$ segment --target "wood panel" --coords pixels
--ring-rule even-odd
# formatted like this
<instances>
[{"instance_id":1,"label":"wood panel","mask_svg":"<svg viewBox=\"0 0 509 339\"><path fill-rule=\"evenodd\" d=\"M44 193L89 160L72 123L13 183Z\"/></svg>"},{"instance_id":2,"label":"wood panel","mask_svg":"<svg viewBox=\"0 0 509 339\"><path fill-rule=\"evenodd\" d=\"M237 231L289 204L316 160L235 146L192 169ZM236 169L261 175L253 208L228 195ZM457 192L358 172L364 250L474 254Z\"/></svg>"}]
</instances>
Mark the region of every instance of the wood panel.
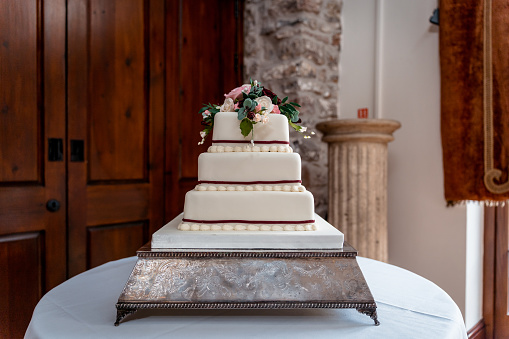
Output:
<instances>
[{"instance_id":1,"label":"wood panel","mask_svg":"<svg viewBox=\"0 0 509 339\"><path fill-rule=\"evenodd\" d=\"M508 313L509 305L509 263L508 259L509 249L509 223L508 208L507 205L503 207L485 207L484 214L484 248L483 271L483 317L485 325L486 338L505 338L509 337L509 317Z\"/></svg>"},{"instance_id":2,"label":"wood panel","mask_svg":"<svg viewBox=\"0 0 509 339\"><path fill-rule=\"evenodd\" d=\"M469 330L468 330L467 334L469 339L486 339L486 329L483 318L475 325Z\"/></svg>"},{"instance_id":3,"label":"wood panel","mask_svg":"<svg viewBox=\"0 0 509 339\"><path fill-rule=\"evenodd\" d=\"M174 2L167 12L167 54L169 55L167 73L167 139L168 151L166 165L167 184L166 217L167 222L182 211L185 193L197 183L197 159L200 153L204 152L210 144L210 138L205 145L197 146L200 139L199 132L202 128L201 124L202 118L198 111L204 103L215 103L222 104L225 92L241 84L242 77L241 68L238 61L242 46L238 42L242 40L242 22L240 1L230 0L224 1L195 0L182 2L179 8Z\"/></svg>"},{"instance_id":4,"label":"wood panel","mask_svg":"<svg viewBox=\"0 0 509 339\"><path fill-rule=\"evenodd\" d=\"M88 227L88 247L87 270L113 260L136 255L136 251L148 241L148 229L146 223L134 223L130 224L123 224Z\"/></svg>"},{"instance_id":5,"label":"wood panel","mask_svg":"<svg viewBox=\"0 0 509 339\"><path fill-rule=\"evenodd\" d=\"M509 253L509 232L508 209L507 204L503 207L496 207L496 216L495 254L495 289L494 304L495 308L494 315L494 320L495 338L509 338L509 332L509 263L508 259Z\"/></svg>"},{"instance_id":6,"label":"wood panel","mask_svg":"<svg viewBox=\"0 0 509 339\"><path fill-rule=\"evenodd\" d=\"M43 238L41 233L35 232L30 233L0 236L0 281L0 338L22 338L31 318L32 312L43 293L44 287L43 274L44 270L43 265ZM20 291L14 294L13 291Z\"/></svg>"},{"instance_id":7,"label":"wood panel","mask_svg":"<svg viewBox=\"0 0 509 339\"><path fill-rule=\"evenodd\" d=\"M107 224L126 222L130 220L141 220L146 219L149 214L150 188L148 184L127 184L116 187L113 189L108 185L96 185L87 187L87 196L88 200L87 209L87 224L91 226L109 223Z\"/></svg>"},{"instance_id":8,"label":"wood panel","mask_svg":"<svg viewBox=\"0 0 509 339\"><path fill-rule=\"evenodd\" d=\"M42 126L39 119L38 108L41 95L40 86L41 74L40 70L41 56L39 47L41 43L39 36L40 13L38 0L20 2L12 1L0 1L0 21L2 25L0 31L0 72L2 79L2 86L0 86L0 160L0 181L4 183L15 182L40 182L42 178L41 148L38 144ZM24 133L19 133L21 129Z\"/></svg>"},{"instance_id":9,"label":"wood panel","mask_svg":"<svg viewBox=\"0 0 509 339\"><path fill-rule=\"evenodd\" d=\"M495 207L484 207L484 246L483 269L483 317L485 325L485 329L487 338L493 338L494 332L494 315L495 277Z\"/></svg>"},{"instance_id":10,"label":"wood panel","mask_svg":"<svg viewBox=\"0 0 509 339\"><path fill-rule=\"evenodd\" d=\"M88 96L89 105L88 116L88 166L88 181L123 180L146 180L147 139L148 105L145 95L146 83L146 57L144 20L145 2L137 0L92 0L89 5L90 23L90 34L88 38L91 46L89 59L90 67L89 71Z\"/></svg>"},{"instance_id":11,"label":"wood panel","mask_svg":"<svg viewBox=\"0 0 509 339\"><path fill-rule=\"evenodd\" d=\"M146 222L149 233L162 226L164 208L163 188L164 140L164 1L132 0L69 0L68 5L68 85L68 131L69 139L83 140L85 151L85 161L70 162L68 166L69 198L69 275L75 275L88 268L87 262L99 263L124 253L124 246L112 241L113 237L128 239L132 236L132 227L117 227L114 233L102 232L89 232L89 227L108 224ZM103 246L110 246L109 250L99 251ZM142 243L147 237L140 237L138 243Z\"/></svg>"},{"instance_id":12,"label":"wood panel","mask_svg":"<svg viewBox=\"0 0 509 339\"><path fill-rule=\"evenodd\" d=\"M47 291L65 280L66 274L66 219L66 200L65 157L58 161L48 161L48 138L65 139L65 0L56 0L51 2L6 0L0 2L0 71L2 83L0 87L0 235L2 239L0 261L7 273L0 275L3 284L1 291L10 297L0 300L1 315L8 318L0 324L0 330L10 331L7 337L13 338L22 337L38 298ZM46 209L46 201L54 199L60 202L60 209L52 212Z\"/></svg>"}]
</instances>

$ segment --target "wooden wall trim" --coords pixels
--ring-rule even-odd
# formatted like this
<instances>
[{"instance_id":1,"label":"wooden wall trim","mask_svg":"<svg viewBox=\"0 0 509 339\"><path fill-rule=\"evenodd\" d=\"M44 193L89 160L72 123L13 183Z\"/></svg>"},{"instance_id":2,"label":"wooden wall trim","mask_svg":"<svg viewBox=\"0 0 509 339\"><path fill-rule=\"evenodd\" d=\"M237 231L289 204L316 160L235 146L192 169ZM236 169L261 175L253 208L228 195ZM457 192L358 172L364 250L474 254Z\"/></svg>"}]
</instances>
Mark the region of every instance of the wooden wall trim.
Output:
<instances>
[{"instance_id":1,"label":"wooden wall trim","mask_svg":"<svg viewBox=\"0 0 509 339\"><path fill-rule=\"evenodd\" d=\"M509 233L508 210L507 205L496 207L495 214L495 240L494 244L495 250L495 259L494 300L494 338L509 338L509 317L507 313L509 305L508 300L509 294L508 290L509 284L508 256L509 248Z\"/></svg>"},{"instance_id":2,"label":"wooden wall trim","mask_svg":"<svg viewBox=\"0 0 509 339\"><path fill-rule=\"evenodd\" d=\"M509 337L509 316L507 315L508 299L508 287L509 283L508 274L508 260L507 256L509 237L508 214L507 206L499 206L497 207L485 207L484 214L484 238L483 281L483 316L485 327L486 338L505 338Z\"/></svg>"},{"instance_id":3,"label":"wooden wall trim","mask_svg":"<svg viewBox=\"0 0 509 339\"><path fill-rule=\"evenodd\" d=\"M493 338L494 332L494 305L495 259L495 249L493 245L495 242L495 207L484 207L484 247L483 270L483 321L485 325L485 334L487 338Z\"/></svg>"},{"instance_id":4,"label":"wooden wall trim","mask_svg":"<svg viewBox=\"0 0 509 339\"><path fill-rule=\"evenodd\" d=\"M478 323L471 328L467 333L469 339L485 339L486 337L486 327L484 321L484 319L481 319Z\"/></svg>"}]
</instances>

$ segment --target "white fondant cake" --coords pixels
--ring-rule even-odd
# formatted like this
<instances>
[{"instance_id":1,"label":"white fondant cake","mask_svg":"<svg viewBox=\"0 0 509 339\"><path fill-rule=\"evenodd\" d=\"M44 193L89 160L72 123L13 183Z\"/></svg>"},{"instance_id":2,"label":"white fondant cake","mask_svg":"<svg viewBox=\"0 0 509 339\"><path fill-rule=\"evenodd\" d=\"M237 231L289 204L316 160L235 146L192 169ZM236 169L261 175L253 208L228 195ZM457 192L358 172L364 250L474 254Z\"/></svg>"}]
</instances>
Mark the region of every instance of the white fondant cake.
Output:
<instances>
[{"instance_id":1,"label":"white fondant cake","mask_svg":"<svg viewBox=\"0 0 509 339\"><path fill-rule=\"evenodd\" d=\"M272 224L314 224L314 200L312 195L309 191L301 192L267 191L263 190L257 191L198 191L194 190L188 192L185 197L183 222L215 224L219 223Z\"/></svg>"},{"instance_id":2,"label":"white fondant cake","mask_svg":"<svg viewBox=\"0 0 509 339\"><path fill-rule=\"evenodd\" d=\"M153 234L151 246L153 251L160 249L242 249L247 250L266 249L289 250L313 250L342 249L344 238L343 234L317 215L314 216L316 227L316 231L306 232L270 231L223 231L187 232L181 231L177 228L182 222L183 215L181 214L159 230Z\"/></svg>"},{"instance_id":3,"label":"white fondant cake","mask_svg":"<svg viewBox=\"0 0 509 339\"><path fill-rule=\"evenodd\" d=\"M337 249L343 247L343 234L314 213L314 197L301 184L301 159L299 154L293 152L289 144L288 117L282 114L267 114L263 123L254 123L252 131L246 138L240 132L241 123L236 112L217 112L214 117L212 146L198 157L198 184L195 189L186 193L183 213L154 234L152 240L152 248L160 248L271 249Z\"/></svg>"},{"instance_id":4,"label":"white fondant cake","mask_svg":"<svg viewBox=\"0 0 509 339\"><path fill-rule=\"evenodd\" d=\"M201 153L198 159L198 179L199 183L231 185L256 184L267 184L278 185L299 184L301 181L301 159L299 154L293 153L285 154L266 152L245 152L239 153L236 152L232 153Z\"/></svg>"},{"instance_id":5,"label":"white fondant cake","mask_svg":"<svg viewBox=\"0 0 509 339\"><path fill-rule=\"evenodd\" d=\"M239 127L240 123L237 112L221 112L215 115L214 121L212 146L224 146L233 147L251 144L251 135L244 137L239 131ZM287 118L283 115L279 114L269 114L269 122L265 124L255 124L253 133L255 145L261 146L280 146L289 145L289 131Z\"/></svg>"}]
</instances>

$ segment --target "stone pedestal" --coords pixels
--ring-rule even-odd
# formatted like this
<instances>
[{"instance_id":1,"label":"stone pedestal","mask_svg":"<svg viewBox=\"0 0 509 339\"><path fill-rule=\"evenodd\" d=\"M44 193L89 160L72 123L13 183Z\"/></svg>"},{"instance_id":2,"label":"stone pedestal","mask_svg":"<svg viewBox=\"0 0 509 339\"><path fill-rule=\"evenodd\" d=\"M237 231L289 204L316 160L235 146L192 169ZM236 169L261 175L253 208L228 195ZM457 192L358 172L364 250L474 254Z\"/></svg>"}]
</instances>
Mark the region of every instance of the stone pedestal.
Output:
<instances>
[{"instance_id":1,"label":"stone pedestal","mask_svg":"<svg viewBox=\"0 0 509 339\"><path fill-rule=\"evenodd\" d=\"M387 205L387 143L395 139L391 134L401 126L399 122L391 120L375 119L338 119L319 123L316 128L324 133L322 140L328 143L329 183L329 194L328 221L343 232L346 240L358 250L359 255L386 262L388 258Z\"/></svg>"}]
</instances>

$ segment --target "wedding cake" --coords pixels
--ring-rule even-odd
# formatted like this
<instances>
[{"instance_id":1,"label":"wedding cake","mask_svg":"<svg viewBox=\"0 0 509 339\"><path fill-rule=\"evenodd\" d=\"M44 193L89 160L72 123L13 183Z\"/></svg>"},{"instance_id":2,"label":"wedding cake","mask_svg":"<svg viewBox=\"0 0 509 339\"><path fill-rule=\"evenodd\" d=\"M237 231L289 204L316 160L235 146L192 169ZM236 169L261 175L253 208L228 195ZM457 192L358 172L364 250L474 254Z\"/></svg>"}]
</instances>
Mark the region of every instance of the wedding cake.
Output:
<instances>
[{"instance_id":1,"label":"wedding cake","mask_svg":"<svg viewBox=\"0 0 509 339\"><path fill-rule=\"evenodd\" d=\"M201 111L205 128L201 133L201 145L210 133L213 137L212 144L198 159L198 185L185 195L184 212L153 234L150 247L143 246L138 252L138 260L116 304L117 312L115 326L126 316L142 309L282 309L305 308L354 308L372 318L378 326L376 305L356 260L356 251L347 243L343 249L343 234L315 213L313 195L303 187L301 180L301 157L290 148L288 124L307 138L311 132L299 125L298 104L282 100L255 81L230 91L222 106L208 104Z\"/></svg>"},{"instance_id":2,"label":"wedding cake","mask_svg":"<svg viewBox=\"0 0 509 339\"><path fill-rule=\"evenodd\" d=\"M307 129L298 125L298 104L279 99L274 93L254 81L233 90L228 94L222 106L207 104L202 110L205 129L201 132L202 142L212 132L212 146L198 157L198 186L186 194L183 213L153 234L151 245L153 249L289 249L338 249L343 247L343 234L314 213L314 197L301 183L301 157L290 148L289 125L304 135Z\"/></svg>"}]
</instances>

